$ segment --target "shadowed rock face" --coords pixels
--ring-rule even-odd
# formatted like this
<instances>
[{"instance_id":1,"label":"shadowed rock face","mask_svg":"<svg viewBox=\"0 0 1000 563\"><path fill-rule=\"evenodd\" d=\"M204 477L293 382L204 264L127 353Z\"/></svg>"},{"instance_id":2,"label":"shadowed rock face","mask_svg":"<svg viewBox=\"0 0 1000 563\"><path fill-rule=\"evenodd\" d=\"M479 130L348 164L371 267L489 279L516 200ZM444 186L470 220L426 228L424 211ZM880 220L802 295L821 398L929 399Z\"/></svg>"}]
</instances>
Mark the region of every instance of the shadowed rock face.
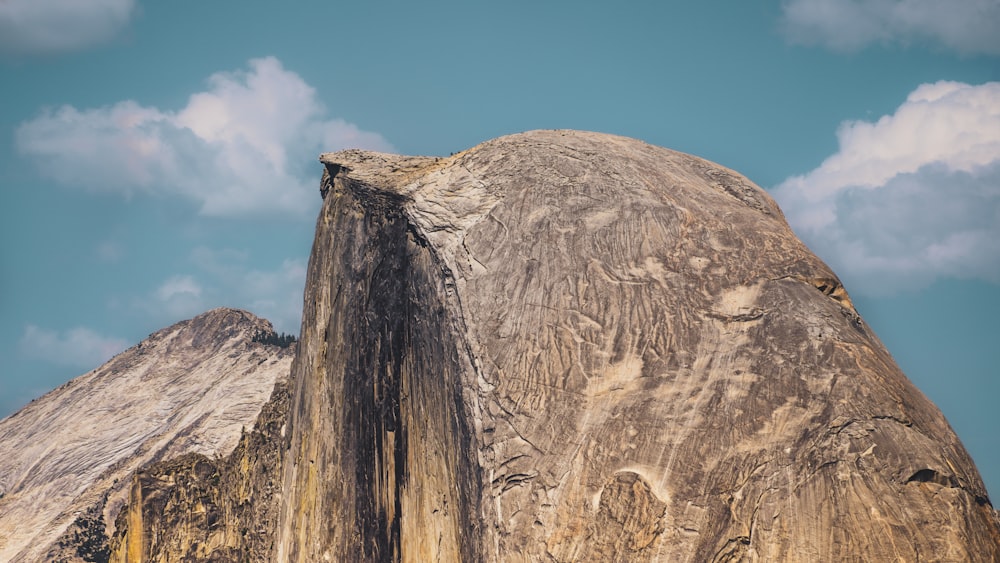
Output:
<instances>
[{"instance_id":1,"label":"shadowed rock face","mask_svg":"<svg viewBox=\"0 0 1000 563\"><path fill-rule=\"evenodd\" d=\"M242 434L236 448L226 457L189 453L182 456L148 465L136 473L131 480L127 508L119 512L115 525L115 535L105 549L112 562L129 561L151 563L193 562L204 561L243 563L270 561L280 497L281 438L288 412L288 384L282 378L276 385L269 401L264 405L253 429Z\"/></svg>"},{"instance_id":2,"label":"shadowed rock face","mask_svg":"<svg viewBox=\"0 0 1000 563\"><path fill-rule=\"evenodd\" d=\"M0 422L0 561L106 561L109 555L107 537L127 497L134 472L145 465L185 454L208 456L228 455L240 440L242 428L251 426L278 380L287 379L293 351L253 342L255 334L273 332L270 323L245 311L217 309L159 331L92 372L68 382Z\"/></svg>"},{"instance_id":3,"label":"shadowed rock face","mask_svg":"<svg viewBox=\"0 0 1000 563\"><path fill-rule=\"evenodd\" d=\"M276 539L278 561L449 561L984 560L998 558L998 522L975 467L940 412L909 382L858 315L835 275L792 234L772 198L739 174L700 159L620 137L567 131L538 131L493 140L447 159L416 158L352 151L323 155L325 197L308 277L301 349L297 357L281 520Z\"/></svg>"},{"instance_id":4,"label":"shadowed rock face","mask_svg":"<svg viewBox=\"0 0 1000 563\"><path fill-rule=\"evenodd\" d=\"M302 334L308 334L308 343L292 373L298 383L292 404L290 449L286 454L283 524L276 554L278 561L395 561L404 556L423 561L437 560L473 561L481 559L478 533L481 481L472 413L463 400L461 376L470 372L457 330L447 280L431 246L413 228L399 194L373 189L348 177L338 179L327 197L310 266L312 283L308 283Z\"/></svg>"},{"instance_id":5,"label":"shadowed rock face","mask_svg":"<svg viewBox=\"0 0 1000 563\"><path fill-rule=\"evenodd\" d=\"M324 154L323 204L309 268L301 338L294 366L286 428L263 435L236 457L272 459L266 473L281 477L273 530L255 540L265 551L230 545L189 560L362 561L987 561L1000 559L1000 526L975 467L940 412L908 381L854 309L838 278L798 241L767 194L733 171L694 157L619 137L570 131L538 131L496 139L444 160L354 151ZM159 523L141 493L130 508L147 515L142 525L164 536L205 537L187 517L178 533ZM158 475L211 473L190 464L146 477L153 498L189 498L191 493L154 485Z\"/></svg>"}]
</instances>

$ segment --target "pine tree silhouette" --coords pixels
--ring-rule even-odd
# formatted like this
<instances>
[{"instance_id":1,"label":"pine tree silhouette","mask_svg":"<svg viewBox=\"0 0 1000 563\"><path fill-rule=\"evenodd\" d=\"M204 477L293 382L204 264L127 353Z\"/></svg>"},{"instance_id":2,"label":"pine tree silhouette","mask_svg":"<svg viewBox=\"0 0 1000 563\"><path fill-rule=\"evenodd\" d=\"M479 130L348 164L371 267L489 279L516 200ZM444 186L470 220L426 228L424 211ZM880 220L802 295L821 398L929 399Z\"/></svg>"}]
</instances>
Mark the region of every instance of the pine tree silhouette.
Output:
<instances>
[{"instance_id":1,"label":"pine tree silhouette","mask_svg":"<svg viewBox=\"0 0 1000 563\"><path fill-rule=\"evenodd\" d=\"M283 348L287 348L293 343L297 341L297 339L293 334L279 333L273 331L259 330L252 336L252 342L277 346Z\"/></svg>"}]
</instances>

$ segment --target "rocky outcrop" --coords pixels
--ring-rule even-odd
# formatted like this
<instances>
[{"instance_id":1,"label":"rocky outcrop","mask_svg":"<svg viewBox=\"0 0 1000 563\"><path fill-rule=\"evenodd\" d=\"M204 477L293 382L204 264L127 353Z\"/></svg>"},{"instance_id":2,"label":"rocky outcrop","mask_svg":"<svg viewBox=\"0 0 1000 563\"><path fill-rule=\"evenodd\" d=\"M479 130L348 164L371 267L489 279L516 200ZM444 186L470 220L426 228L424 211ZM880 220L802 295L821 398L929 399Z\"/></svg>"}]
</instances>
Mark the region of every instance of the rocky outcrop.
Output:
<instances>
[{"instance_id":1,"label":"rocky outcrop","mask_svg":"<svg viewBox=\"0 0 1000 563\"><path fill-rule=\"evenodd\" d=\"M770 197L739 174L703 160L620 137L567 131L538 131L490 141L447 159L420 159L353 151L324 155L326 195L310 266L302 340L297 361L277 556L281 561L459 561L988 560L998 558L997 521L974 465L939 411L909 382L859 316L834 273L796 239Z\"/></svg>"},{"instance_id":2,"label":"rocky outcrop","mask_svg":"<svg viewBox=\"0 0 1000 563\"><path fill-rule=\"evenodd\" d=\"M448 158L406 157L358 151L324 154L323 199L307 280L302 333L294 365L288 419L283 431L245 451L272 459L278 441L278 467L258 473L282 476L274 527L256 540L265 550L239 545L239 517L229 517L224 483L241 481L234 462L211 466L195 458L137 479L129 514L136 514L138 537L187 537L216 548L198 551L182 540L170 549L192 561L266 560L283 561L981 561L1000 560L1000 527L976 468L939 411L907 380L855 309L836 276L792 234L772 198L739 174L698 158L621 137L568 131L537 131L493 140ZM237 540L208 540L212 513L224 515L215 532ZM204 516L169 508L195 505L206 498Z\"/></svg>"},{"instance_id":3,"label":"rocky outcrop","mask_svg":"<svg viewBox=\"0 0 1000 563\"><path fill-rule=\"evenodd\" d=\"M250 427L277 383L287 378L294 349L267 345L253 340L274 332L269 322L244 311L217 309L159 331L92 372L75 379L35 401L0 423L0 561L106 561L110 554L107 538L130 490L136 470L157 461L195 454L211 459L230 454L240 441L243 427Z\"/></svg>"},{"instance_id":4,"label":"rocky outcrop","mask_svg":"<svg viewBox=\"0 0 1000 563\"><path fill-rule=\"evenodd\" d=\"M133 476L127 509L120 512L116 524L116 533L107 549L110 561L172 562L177 561L229 561L242 563L271 560L278 505L283 432L288 412L288 383L279 379L269 401L264 405L253 429L242 436L235 450L225 458L211 457L193 453L147 466Z\"/></svg>"}]
</instances>

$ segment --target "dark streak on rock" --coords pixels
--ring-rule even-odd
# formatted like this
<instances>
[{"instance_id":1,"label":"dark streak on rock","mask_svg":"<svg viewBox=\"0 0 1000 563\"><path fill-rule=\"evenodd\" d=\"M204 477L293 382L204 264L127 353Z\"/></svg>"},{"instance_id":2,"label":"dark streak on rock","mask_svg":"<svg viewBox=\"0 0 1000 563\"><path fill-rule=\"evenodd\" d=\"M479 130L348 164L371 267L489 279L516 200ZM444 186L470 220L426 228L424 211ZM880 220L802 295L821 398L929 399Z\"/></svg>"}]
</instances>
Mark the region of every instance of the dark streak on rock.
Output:
<instances>
[{"instance_id":1,"label":"dark streak on rock","mask_svg":"<svg viewBox=\"0 0 1000 563\"><path fill-rule=\"evenodd\" d=\"M316 245L326 245L323 253L314 253L310 276L312 287L342 287L333 298L333 318L314 320L323 330L328 408L343 414L334 427L323 431L339 452L340 464L317 463L318 471L334 467L345 483L330 475L325 491L302 491L302 495L316 495L341 517L330 529L333 536L294 546L294 556L315 561L331 546L339 561L399 562L407 550L416 551L420 538L408 538L405 522L421 522L430 516L457 528L444 550L454 549L464 561L478 559L477 537L463 532L474 527L480 478L471 444L473 437L463 405L458 378L462 370L458 355L466 349L451 339L451 317L443 300L452 281L449 269L440 262L401 209L405 198L340 173L328 164L329 190L324 212L334 226L326 232L337 238L335 245L319 237ZM317 392L306 377L296 392L298 408L291 432L312 424L318 412L304 407ZM422 490L444 497L442 506L430 506ZM292 515L293 525L311 527L329 525L312 520L299 522L300 516ZM304 436L301 432L291 439L292 449ZM307 331L302 337L305 347L312 337ZM303 500L291 498L288 504L293 507Z\"/></svg>"}]
</instances>

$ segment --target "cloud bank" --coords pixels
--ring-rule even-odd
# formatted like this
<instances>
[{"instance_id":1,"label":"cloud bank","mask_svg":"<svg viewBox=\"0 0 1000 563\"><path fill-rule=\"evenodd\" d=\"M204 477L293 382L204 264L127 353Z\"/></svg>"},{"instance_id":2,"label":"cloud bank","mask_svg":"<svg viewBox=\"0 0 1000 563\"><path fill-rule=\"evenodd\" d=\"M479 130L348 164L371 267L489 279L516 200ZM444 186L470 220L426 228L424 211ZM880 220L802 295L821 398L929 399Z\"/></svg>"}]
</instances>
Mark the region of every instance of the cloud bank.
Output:
<instances>
[{"instance_id":1,"label":"cloud bank","mask_svg":"<svg viewBox=\"0 0 1000 563\"><path fill-rule=\"evenodd\" d=\"M793 42L810 45L819 45L838 51L856 51L872 43L892 43L906 45L914 42L929 41L964 54L981 54L1000 55L1000 2L993 0L786 0L783 4L783 28L788 38Z\"/></svg>"},{"instance_id":2,"label":"cloud bank","mask_svg":"<svg viewBox=\"0 0 1000 563\"><path fill-rule=\"evenodd\" d=\"M61 333L33 325L28 325L19 343L20 351L29 357L76 368L89 369L99 366L127 347L127 342L122 339L103 336L86 327L77 327Z\"/></svg>"},{"instance_id":3,"label":"cloud bank","mask_svg":"<svg viewBox=\"0 0 1000 563\"><path fill-rule=\"evenodd\" d=\"M860 291L872 295L886 295L900 289L918 289L939 278L979 279L1000 283L1000 82L972 85L946 81L920 85L893 114L881 117L877 122L851 121L841 124L837 134L840 149L809 174L788 178L772 191L792 226L802 239Z\"/></svg>"},{"instance_id":4,"label":"cloud bank","mask_svg":"<svg viewBox=\"0 0 1000 563\"><path fill-rule=\"evenodd\" d=\"M76 50L106 41L112 37L129 22L135 11L135 0L1 0L0 5L0 54L17 55L51 54Z\"/></svg>"},{"instance_id":5,"label":"cloud bank","mask_svg":"<svg viewBox=\"0 0 1000 563\"><path fill-rule=\"evenodd\" d=\"M15 141L21 153L35 159L42 173L67 186L130 196L137 193L178 196L197 203L203 215L230 216L304 212L316 206L316 154L350 147L386 151L394 150L379 134L364 131L341 119L329 118L315 91L296 74L285 69L276 57L249 60L249 70L217 73L208 78L208 90L191 95L186 106L178 111L167 111L126 100L108 107L80 110L70 105L48 110L18 128Z\"/></svg>"}]
</instances>

